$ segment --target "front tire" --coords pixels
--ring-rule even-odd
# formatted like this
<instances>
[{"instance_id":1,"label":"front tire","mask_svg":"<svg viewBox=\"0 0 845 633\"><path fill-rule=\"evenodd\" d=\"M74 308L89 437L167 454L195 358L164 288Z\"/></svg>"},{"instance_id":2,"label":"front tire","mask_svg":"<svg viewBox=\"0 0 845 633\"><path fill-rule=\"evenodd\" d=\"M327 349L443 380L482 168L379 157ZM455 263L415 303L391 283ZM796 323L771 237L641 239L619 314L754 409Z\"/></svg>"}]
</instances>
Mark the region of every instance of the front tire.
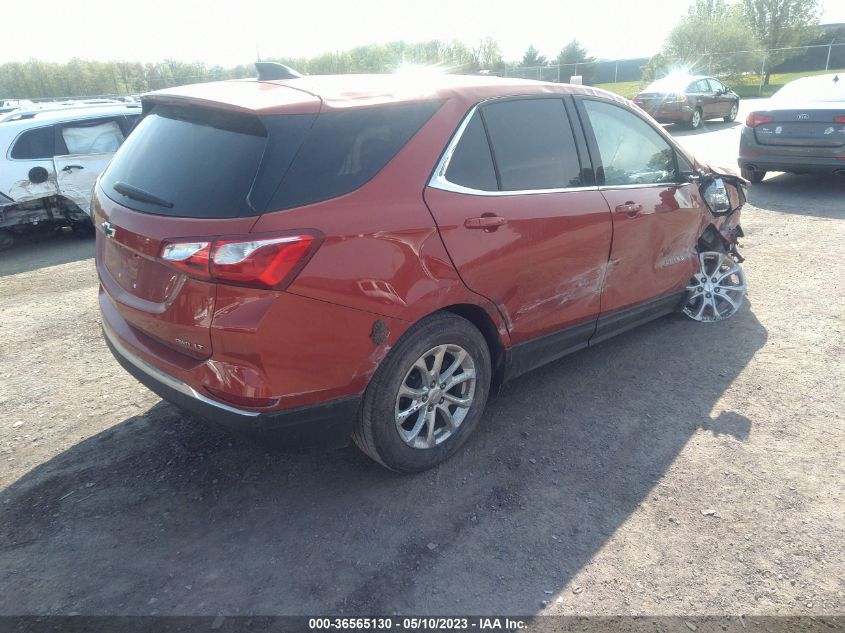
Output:
<instances>
[{"instance_id":1,"label":"front tire","mask_svg":"<svg viewBox=\"0 0 845 633\"><path fill-rule=\"evenodd\" d=\"M736 118L738 114L738 103L734 103L731 107L730 111L728 115L724 117L724 122L733 122Z\"/></svg>"},{"instance_id":2,"label":"front tire","mask_svg":"<svg viewBox=\"0 0 845 633\"><path fill-rule=\"evenodd\" d=\"M738 312L744 300L747 290L746 279L741 264L730 254L718 251L711 251L699 253L699 271L694 274L687 287L687 298L682 312L693 320L701 322L715 322L729 318Z\"/></svg>"},{"instance_id":3,"label":"front tire","mask_svg":"<svg viewBox=\"0 0 845 633\"><path fill-rule=\"evenodd\" d=\"M444 312L423 319L404 335L378 368L365 393L353 432L353 440L365 454L391 470L407 473L421 472L442 463L461 447L478 424L489 394L491 375L490 353L484 337L470 322L460 316Z\"/></svg>"}]
</instances>

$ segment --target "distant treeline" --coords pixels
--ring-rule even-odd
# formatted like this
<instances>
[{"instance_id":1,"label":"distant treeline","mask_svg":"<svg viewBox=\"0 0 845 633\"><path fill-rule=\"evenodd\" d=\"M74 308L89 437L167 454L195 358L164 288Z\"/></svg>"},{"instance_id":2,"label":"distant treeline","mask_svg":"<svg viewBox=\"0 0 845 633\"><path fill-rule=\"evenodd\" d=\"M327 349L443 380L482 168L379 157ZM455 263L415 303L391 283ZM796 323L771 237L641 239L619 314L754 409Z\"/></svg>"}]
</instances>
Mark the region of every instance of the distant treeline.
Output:
<instances>
[{"instance_id":1,"label":"distant treeline","mask_svg":"<svg viewBox=\"0 0 845 633\"><path fill-rule=\"evenodd\" d=\"M172 60L150 63L72 59L67 63L51 63L35 60L0 64L0 99L64 97L115 94L135 94L182 84L256 76L252 63L227 68L198 62L190 63ZM328 53L312 58L276 59L306 74L392 72L403 64L435 64L461 72L475 72L485 69L495 72L503 70L505 65L495 41L487 38L474 49L459 42L434 41L415 43L394 42L382 45L370 45L335 53Z\"/></svg>"}]
</instances>

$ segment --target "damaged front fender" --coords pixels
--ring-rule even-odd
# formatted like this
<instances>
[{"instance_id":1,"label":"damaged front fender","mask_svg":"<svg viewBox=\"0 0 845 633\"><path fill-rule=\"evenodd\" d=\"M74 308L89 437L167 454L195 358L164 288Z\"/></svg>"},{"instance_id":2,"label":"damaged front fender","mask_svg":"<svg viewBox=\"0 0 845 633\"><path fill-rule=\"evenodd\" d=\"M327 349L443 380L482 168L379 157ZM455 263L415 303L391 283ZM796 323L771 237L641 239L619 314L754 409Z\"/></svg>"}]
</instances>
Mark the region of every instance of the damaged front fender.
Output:
<instances>
[{"instance_id":1,"label":"damaged front fender","mask_svg":"<svg viewBox=\"0 0 845 633\"><path fill-rule=\"evenodd\" d=\"M747 201L746 188L750 183L731 169L711 166L699 166L698 188L702 198L712 216L712 220L702 235L699 242L699 251L723 250L734 255L739 262L744 260L738 250L738 239L744 235L740 223L740 211Z\"/></svg>"}]
</instances>

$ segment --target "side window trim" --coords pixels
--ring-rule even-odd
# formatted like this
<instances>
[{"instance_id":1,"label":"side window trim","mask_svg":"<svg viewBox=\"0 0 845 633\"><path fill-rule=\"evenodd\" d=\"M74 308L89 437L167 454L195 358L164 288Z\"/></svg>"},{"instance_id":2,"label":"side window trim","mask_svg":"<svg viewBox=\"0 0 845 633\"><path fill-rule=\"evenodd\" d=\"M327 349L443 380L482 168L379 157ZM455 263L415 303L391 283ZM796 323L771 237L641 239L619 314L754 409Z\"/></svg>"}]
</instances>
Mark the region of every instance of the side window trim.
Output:
<instances>
[{"instance_id":1,"label":"side window trim","mask_svg":"<svg viewBox=\"0 0 845 633\"><path fill-rule=\"evenodd\" d=\"M575 102L572 95L566 95L564 99L564 104L576 144L576 150L581 171L582 179L586 182L588 187L596 187L596 182L593 161L588 148L584 129L579 115L575 106Z\"/></svg>"},{"instance_id":2,"label":"side window trim","mask_svg":"<svg viewBox=\"0 0 845 633\"><path fill-rule=\"evenodd\" d=\"M593 163L597 185L600 190L617 189L629 189L653 187L660 186L664 187L673 183L664 182L642 183L619 185L606 185L604 179L604 171L597 141L583 102L589 100L609 104L630 112L652 128L669 146L673 152L673 160L675 167L675 184L688 184L681 179L678 158L679 151L676 145L664 137L652 123L610 100L597 97L578 95L574 95L576 108L587 139L587 144Z\"/></svg>"},{"instance_id":3,"label":"side window trim","mask_svg":"<svg viewBox=\"0 0 845 633\"><path fill-rule=\"evenodd\" d=\"M586 186L545 189L515 190L501 190L501 181L495 153L483 115L483 104L506 100L516 100L542 98L562 99L565 107L565 111L576 141L576 149L582 174L586 165L584 157L579 148L583 133L567 106L567 99L569 95L562 93L554 95L516 95L512 97L494 97L477 103L469 110L452 136L436 166L429 181L428 186L436 189L476 196L506 196L585 191L595 190L599 187L595 184ZM480 112L480 118L482 122L493 162L497 183L500 189L495 191L478 190L451 182L445 177L450 161L463 134L476 112ZM593 163L589 163L591 171Z\"/></svg>"},{"instance_id":4,"label":"side window trim","mask_svg":"<svg viewBox=\"0 0 845 633\"><path fill-rule=\"evenodd\" d=\"M484 107L478 109L478 114L481 121L492 162L498 191L502 191L502 179L494 145L493 145L488 126L484 112Z\"/></svg>"}]
</instances>

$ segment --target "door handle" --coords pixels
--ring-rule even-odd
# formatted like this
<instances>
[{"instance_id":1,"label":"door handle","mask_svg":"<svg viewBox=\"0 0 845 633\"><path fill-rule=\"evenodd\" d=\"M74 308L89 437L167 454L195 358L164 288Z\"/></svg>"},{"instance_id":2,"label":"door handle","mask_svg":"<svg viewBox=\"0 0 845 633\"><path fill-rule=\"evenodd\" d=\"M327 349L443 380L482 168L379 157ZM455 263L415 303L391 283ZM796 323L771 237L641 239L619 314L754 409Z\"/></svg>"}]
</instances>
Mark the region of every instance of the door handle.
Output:
<instances>
[{"instance_id":1,"label":"door handle","mask_svg":"<svg viewBox=\"0 0 845 633\"><path fill-rule=\"evenodd\" d=\"M466 219L464 223L465 228L470 229L482 229L492 231L507 223L506 219L502 217L493 215L483 215L485 216L470 218Z\"/></svg>"},{"instance_id":2,"label":"door handle","mask_svg":"<svg viewBox=\"0 0 845 633\"><path fill-rule=\"evenodd\" d=\"M64 172L68 172L74 169L84 169L84 166L80 165L67 165L61 170Z\"/></svg>"},{"instance_id":3,"label":"door handle","mask_svg":"<svg viewBox=\"0 0 845 633\"><path fill-rule=\"evenodd\" d=\"M637 216L642 210L642 205L635 203L632 200L614 207L616 212L622 214L626 214L627 216L632 218Z\"/></svg>"}]
</instances>

